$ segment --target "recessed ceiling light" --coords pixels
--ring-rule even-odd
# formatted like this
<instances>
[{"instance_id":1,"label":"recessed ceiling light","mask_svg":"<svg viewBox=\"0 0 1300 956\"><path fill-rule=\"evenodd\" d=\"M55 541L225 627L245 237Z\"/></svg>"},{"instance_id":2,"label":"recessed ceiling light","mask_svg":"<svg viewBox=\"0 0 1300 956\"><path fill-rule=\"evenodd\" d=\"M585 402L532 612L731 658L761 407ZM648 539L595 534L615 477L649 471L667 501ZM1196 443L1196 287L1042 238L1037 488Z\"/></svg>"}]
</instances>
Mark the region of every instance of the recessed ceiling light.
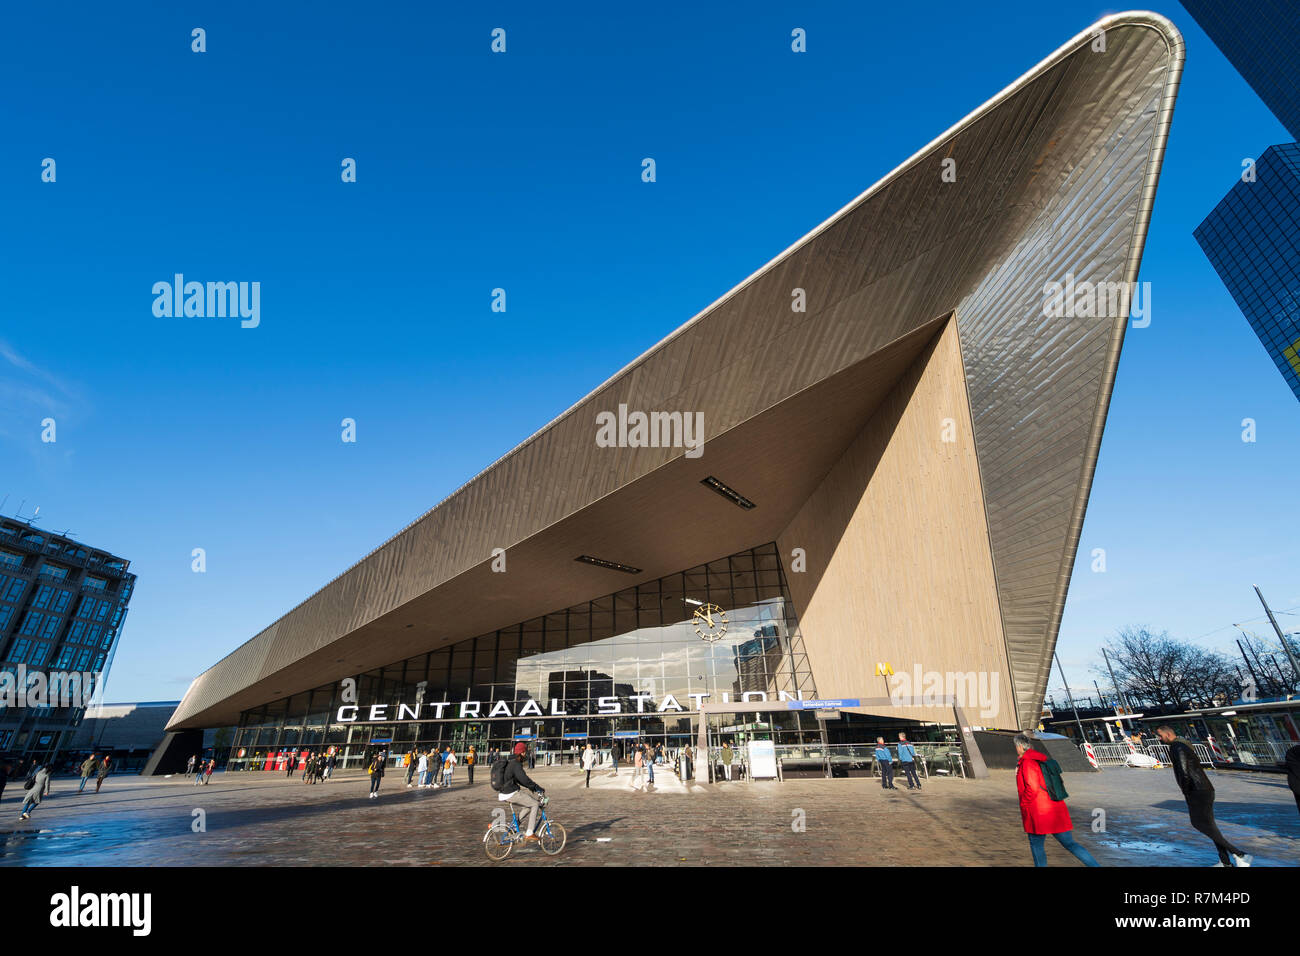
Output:
<instances>
[{"instance_id":1,"label":"recessed ceiling light","mask_svg":"<svg viewBox=\"0 0 1300 956\"><path fill-rule=\"evenodd\" d=\"M713 476L702 479L701 483L729 500L734 504L747 510L755 508L755 503L737 492Z\"/></svg>"},{"instance_id":2,"label":"recessed ceiling light","mask_svg":"<svg viewBox=\"0 0 1300 956\"><path fill-rule=\"evenodd\" d=\"M586 555L581 555L575 558L576 561L629 574L638 574L643 573L642 569L607 560Z\"/></svg>"}]
</instances>

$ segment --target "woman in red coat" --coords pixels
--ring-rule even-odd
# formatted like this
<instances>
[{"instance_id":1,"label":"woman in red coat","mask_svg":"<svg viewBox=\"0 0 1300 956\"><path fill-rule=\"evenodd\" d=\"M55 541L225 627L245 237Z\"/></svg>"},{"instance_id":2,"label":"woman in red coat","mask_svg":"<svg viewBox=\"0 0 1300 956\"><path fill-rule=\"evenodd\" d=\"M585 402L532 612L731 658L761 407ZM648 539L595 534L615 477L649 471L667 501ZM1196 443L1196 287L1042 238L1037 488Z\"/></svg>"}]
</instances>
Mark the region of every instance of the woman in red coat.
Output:
<instances>
[{"instance_id":1,"label":"woman in red coat","mask_svg":"<svg viewBox=\"0 0 1300 956\"><path fill-rule=\"evenodd\" d=\"M1088 851L1074 840L1072 833L1073 826L1065 800L1053 800L1046 786L1041 764L1050 759L1044 752L1033 749L1032 742L1024 735L1017 735L1015 743L1019 757L1016 777L1023 827L1028 836L1035 867L1046 866L1045 838L1047 834L1053 835L1061 845L1087 866L1100 866Z\"/></svg>"}]
</instances>

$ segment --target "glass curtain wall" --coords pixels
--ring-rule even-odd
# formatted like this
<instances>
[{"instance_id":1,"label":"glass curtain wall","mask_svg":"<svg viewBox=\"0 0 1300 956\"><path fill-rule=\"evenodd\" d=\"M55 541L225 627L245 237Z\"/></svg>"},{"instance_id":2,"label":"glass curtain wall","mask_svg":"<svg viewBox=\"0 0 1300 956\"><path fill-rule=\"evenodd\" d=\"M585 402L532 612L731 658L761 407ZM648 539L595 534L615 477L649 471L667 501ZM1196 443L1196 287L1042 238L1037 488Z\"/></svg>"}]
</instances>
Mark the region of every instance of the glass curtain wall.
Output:
<instances>
[{"instance_id":1,"label":"glass curtain wall","mask_svg":"<svg viewBox=\"0 0 1300 956\"><path fill-rule=\"evenodd\" d=\"M775 543L766 545L358 675L356 700L358 721L340 722L341 684L328 685L243 713L232 751L231 769L276 769L287 754L336 748L347 767L359 767L373 748L381 745L394 754L448 743L462 752L474 744L481 752L527 738L546 759L568 761L587 743L605 750L615 739L676 747L694 742L697 703L749 698L817 697ZM739 744L750 736L785 743L816 743L821 735L813 716L784 710L725 717L727 736ZM391 716L420 702L420 719L369 723L369 706L382 703ZM478 716L459 717L460 702L477 702ZM440 719L431 717L435 702L449 702ZM695 619L700 608L709 609L708 619Z\"/></svg>"}]
</instances>

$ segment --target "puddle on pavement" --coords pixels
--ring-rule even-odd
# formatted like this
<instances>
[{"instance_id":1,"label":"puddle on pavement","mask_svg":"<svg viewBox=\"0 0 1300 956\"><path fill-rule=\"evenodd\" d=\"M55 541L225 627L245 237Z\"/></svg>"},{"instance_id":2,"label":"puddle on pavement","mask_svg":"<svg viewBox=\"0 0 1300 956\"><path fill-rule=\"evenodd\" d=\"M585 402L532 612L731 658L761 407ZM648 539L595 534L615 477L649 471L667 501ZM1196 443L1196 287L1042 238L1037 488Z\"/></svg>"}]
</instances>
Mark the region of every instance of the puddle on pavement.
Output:
<instances>
[{"instance_id":1,"label":"puddle on pavement","mask_svg":"<svg viewBox=\"0 0 1300 956\"><path fill-rule=\"evenodd\" d=\"M1177 851L1178 847L1172 844L1151 842L1135 841L1118 842L1102 840L1098 842L1113 849L1129 852L1168 853Z\"/></svg>"}]
</instances>

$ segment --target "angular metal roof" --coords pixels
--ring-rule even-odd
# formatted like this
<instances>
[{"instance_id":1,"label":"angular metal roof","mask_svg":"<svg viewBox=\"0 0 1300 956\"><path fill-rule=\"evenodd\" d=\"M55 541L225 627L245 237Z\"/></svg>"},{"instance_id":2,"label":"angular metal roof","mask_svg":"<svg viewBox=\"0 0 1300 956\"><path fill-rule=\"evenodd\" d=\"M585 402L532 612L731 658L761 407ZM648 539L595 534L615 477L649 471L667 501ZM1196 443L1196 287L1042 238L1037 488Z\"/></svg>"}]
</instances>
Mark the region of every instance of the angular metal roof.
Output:
<instances>
[{"instance_id":1,"label":"angular metal roof","mask_svg":"<svg viewBox=\"0 0 1300 956\"><path fill-rule=\"evenodd\" d=\"M1050 317L1043 313L1048 282L1135 282L1184 57L1181 35L1163 16L1140 12L1107 17L1079 35L444 501L193 681L168 729L232 724L242 710L775 539L944 318L956 314L1003 625L1020 724L1037 724L1128 315ZM703 457L689 460L679 448L600 448L594 441L596 415L622 403L633 409L703 411L707 441ZM732 507L698 483L712 473L760 504L750 512ZM636 577L574 562L577 554L593 554L643 569ZM507 548L507 574L489 569L493 548ZM791 312L791 289L806 291L807 313ZM955 159L956 182L944 182L942 160Z\"/></svg>"}]
</instances>

